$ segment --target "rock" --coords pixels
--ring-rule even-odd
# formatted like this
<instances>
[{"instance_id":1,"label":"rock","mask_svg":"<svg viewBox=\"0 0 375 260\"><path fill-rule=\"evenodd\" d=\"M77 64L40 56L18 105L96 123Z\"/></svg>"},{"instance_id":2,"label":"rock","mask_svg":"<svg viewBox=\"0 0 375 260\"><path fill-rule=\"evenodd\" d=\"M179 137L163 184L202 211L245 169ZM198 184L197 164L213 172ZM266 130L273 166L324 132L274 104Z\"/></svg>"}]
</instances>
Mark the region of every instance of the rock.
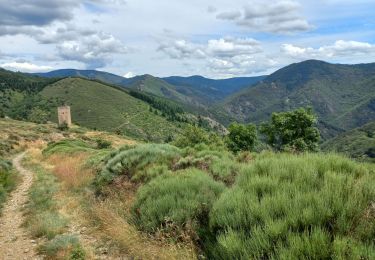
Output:
<instances>
[{"instance_id":1,"label":"rock","mask_svg":"<svg viewBox=\"0 0 375 260\"><path fill-rule=\"evenodd\" d=\"M29 249L25 249L24 252L24 253L28 253L30 250Z\"/></svg>"}]
</instances>

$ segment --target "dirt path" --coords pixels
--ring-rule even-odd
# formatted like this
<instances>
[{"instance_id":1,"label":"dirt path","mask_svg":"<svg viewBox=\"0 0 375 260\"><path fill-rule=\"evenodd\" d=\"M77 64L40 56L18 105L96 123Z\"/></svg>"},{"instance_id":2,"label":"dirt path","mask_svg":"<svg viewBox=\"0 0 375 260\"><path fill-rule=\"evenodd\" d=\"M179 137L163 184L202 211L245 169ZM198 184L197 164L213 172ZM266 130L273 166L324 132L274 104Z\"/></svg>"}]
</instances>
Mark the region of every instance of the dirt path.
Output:
<instances>
[{"instance_id":1,"label":"dirt path","mask_svg":"<svg viewBox=\"0 0 375 260\"><path fill-rule=\"evenodd\" d=\"M0 259L5 259L10 260L17 259L42 259L38 257L35 250L36 245L36 241L32 240L26 231L21 226L24 221L23 213L22 210L28 200L28 191L32 185L33 177L33 173L22 167L21 162L25 154L23 153L15 157L13 161L13 165L20 174L22 178L22 182L18 186L10 195L7 202L4 207L2 216L0 218Z\"/></svg>"}]
</instances>

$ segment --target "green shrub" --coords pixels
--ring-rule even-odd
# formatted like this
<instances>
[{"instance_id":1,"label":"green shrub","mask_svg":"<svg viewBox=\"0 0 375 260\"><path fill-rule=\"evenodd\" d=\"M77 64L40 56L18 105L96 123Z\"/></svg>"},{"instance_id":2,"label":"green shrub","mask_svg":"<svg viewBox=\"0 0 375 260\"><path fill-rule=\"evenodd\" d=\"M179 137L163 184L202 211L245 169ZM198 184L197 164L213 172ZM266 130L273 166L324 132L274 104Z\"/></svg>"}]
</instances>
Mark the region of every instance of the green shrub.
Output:
<instances>
[{"instance_id":1,"label":"green shrub","mask_svg":"<svg viewBox=\"0 0 375 260\"><path fill-rule=\"evenodd\" d=\"M209 258L220 259L354 259L373 259L375 252L373 241L375 234L375 218L373 212L373 207L375 199L375 179L374 170L339 156L318 154L292 155L279 154L271 156L259 156L256 161L249 165L242 167L234 187L226 191L214 205L210 215L210 229L216 237L216 241L206 246Z\"/></svg>"},{"instance_id":2,"label":"green shrub","mask_svg":"<svg viewBox=\"0 0 375 260\"><path fill-rule=\"evenodd\" d=\"M66 259L77 260L81 260L85 259L86 254L79 242L79 240L76 236L70 235L59 235L54 238L43 245L39 247L39 252L47 256L48 258L57 259L58 256L62 256Z\"/></svg>"},{"instance_id":3,"label":"green shrub","mask_svg":"<svg viewBox=\"0 0 375 260\"><path fill-rule=\"evenodd\" d=\"M187 126L184 131L173 143L176 146L182 148L189 147L193 147L197 145L203 144L207 145L211 147L211 149L223 149L225 145L221 138L216 134L214 133L209 133L202 129L202 128L194 126Z\"/></svg>"},{"instance_id":4,"label":"green shrub","mask_svg":"<svg viewBox=\"0 0 375 260\"><path fill-rule=\"evenodd\" d=\"M14 171L13 172L12 163L9 161L5 160L0 157L0 210L2 206L2 205L5 201L8 193L15 187L16 181L16 175Z\"/></svg>"},{"instance_id":5,"label":"green shrub","mask_svg":"<svg viewBox=\"0 0 375 260\"><path fill-rule=\"evenodd\" d=\"M207 172L213 176L215 180L223 181L228 184L234 183L233 182L239 166L237 162L234 160L234 156L228 151L216 151L210 150L205 144L200 146L195 146L200 150L192 149L185 149L185 154L174 166L175 169L184 169L193 167Z\"/></svg>"},{"instance_id":6,"label":"green shrub","mask_svg":"<svg viewBox=\"0 0 375 260\"><path fill-rule=\"evenodd\" d=\"M150 178L146 176L149 172L145 169L151 168L157 165L165 165L170 166L180 156L181 152L178 148L167 144L143 144L145 145L140 145L133 148L128 148L122 149L109 156L111 157L103 169L97 176L95 180L95 184L98 189L109 184L118 176L123 176L133 180L142 181L140 180L146 181L150 179Z\"/></svg>"},{"instance_id":7,"label":"green shrub","mask_svg":"<svg viewBox=\"0 0 375 260\"><path fill-rule=\"evenodd\" d=\"M277 113L273 113L271 119L271 123L266 123L261 126L261 132L266 136L267 142L270 145L275 149L279 151L293 151L291 152L317 151L320 138L320 132L316 126L317 118L314 114L311 108L300 108L292 111Z\"/></svg>"},{"instance_id":8,"label":"green shrub","mask_svg":"<svg viewBox=\"0 0 375 260\"><path fill-rule=\"evenodd\" d=\"M36 214L28 223L29 228L31 233L34 237L45 237L48 239L52 239L57 235L63 233L65 229L68 222L65 218L62 217L59 213L51 211L44 211Z\"/></svg>"},{"instance_id":9,"label":"green shrub","mask_svg":"<svg viewBox=\"0 0 375 260\"><path fill-rule=\"evenodd\" d=\"M52 142L48 144L47 148L43 150L43 154L47 156L49 156L56 153L61 153L72 154L78 152L94 151L92 150L96 148L93 145L87 142L77 139L67 139L60 141L56 142Z\"/></svg>"},{"instance_id":10,"label":"green shrub","mask_svg":"<svg viewBox=\"0 0 375 260\"><path fill-rule=\"evenodd\" d=\"M106 149L111 148L112 144L111 142L103 139L98 139L96 140L97 146L97 148L100 149Z\"/></svg>"},{"instance_id":11,"label":"green shrub","mask_svg":"<svg viewBox=\"0 0 375 260\"><path fill-rule=\"evenodd\" d=\"M181 231L189 229L189 231L195 230L201 225L207 226L208 218L208 214L214 202L225 188L223 184L216 182L209 176L205 173L196 169L190 169L170 174L166 174L156 178L144 186L139 189L132 209L132 213L135 224L141 229L148 232L154 232L161 230L166 232Z\"/></svg>"},{"instance_id":12,"label":"green shrub","mask_svg":"<svg viewBox=\"0 0 375 260\"><path fill-rule=\"evenodd\" d=\"M255 125L253 124L249 124L245 125L236 123L232 123L229 127L228 129L229 133L226 140L227 145L230 150L236 153L240 151L253 151L256 143L257 141L257 130Z\"/></svg>"}]
</instances>

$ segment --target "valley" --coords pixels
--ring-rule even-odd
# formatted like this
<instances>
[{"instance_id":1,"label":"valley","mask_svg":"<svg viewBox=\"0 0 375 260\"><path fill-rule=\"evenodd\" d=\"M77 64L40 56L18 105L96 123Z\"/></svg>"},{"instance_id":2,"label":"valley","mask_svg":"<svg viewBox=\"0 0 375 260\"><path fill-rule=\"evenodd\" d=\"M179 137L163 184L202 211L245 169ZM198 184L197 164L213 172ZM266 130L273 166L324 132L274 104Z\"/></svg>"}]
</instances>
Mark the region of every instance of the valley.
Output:
<instances>
[{"instance_id":1,"label":"valley","mask_svg":"<svg viewBox=\"0 0 375 260\"><path fill-rule=\"evenodd\" d=\"M65 70L38 76L1 70L0 108L0 223L6 233L0 236L0 257L42 259L275 259L372 259L375 255L373 241L375 226L373 209L375 176L374 159L374 65L338 65L317 61L306 61L291 65L265 77L213 80L200 77L180 77L158 78L148 75L123 80L110 74ZM70 105L73 124L70 128L57 125L57 106Z\"/></svg>"}]
</instances>

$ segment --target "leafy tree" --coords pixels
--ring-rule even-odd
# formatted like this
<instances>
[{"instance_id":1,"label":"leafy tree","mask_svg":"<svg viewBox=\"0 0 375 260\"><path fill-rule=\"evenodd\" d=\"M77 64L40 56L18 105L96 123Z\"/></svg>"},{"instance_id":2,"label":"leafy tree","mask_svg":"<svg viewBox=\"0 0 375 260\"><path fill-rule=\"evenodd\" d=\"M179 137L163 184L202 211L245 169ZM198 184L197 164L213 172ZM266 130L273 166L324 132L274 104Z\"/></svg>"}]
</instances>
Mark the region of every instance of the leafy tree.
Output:
<instances>
[{"instance_id":1,"label":"leafy tree","mask_svg":"<svg viewBox=\"0 0 375 260\"><path fill-rule=\"evenodd\" d=\"M253 124L249 124L245 125L243 124L233 123L228 127L229 133L227 136L226 142L229 149L234 152L245 151L252 151L257 141L257 133L256 126Z\"/></svg>"},{"instance_id":2,"label":"leafy tree","mask_svg":"<svg viewBox=\"0 0 375 260\"><path fill-rule=\"evenodd\" d=\"M194 146L198 144L205 143L206 145L209 141L208 134L202 129L198 127L194 126L187 126L181 136L177 138L174 142L174 144L178 147L183 147Z\"/></svg>"},{"instance_id":3,"label":"leafy tree","mask_svg":"<svg viewBox=\"0 0 375 260\"><path fill-rule=\"evenodd\" d=\"M49 118L49 113L47 111L40 109L42 108L36 107L32 109L30 115L28 116L28 120L32 122L39 123L47 123L47 122Z\"/></svg>"},{"instance_id":4,"label":"leafy tree","mask_svg":"<svg viewBox=\"0 0 375 260\"><path fill-rule=\"evenodd\" d=\"M309 151L314 151L318 150L318 143L320 139L320 134L318 128L316 127L317 119L311 108L300 108L289 112L273 113L272 115L270 123L262 124L261 131L266 137L267 143L277 150L282 151L294 151L298 152Z\"/></svg>"},{"instance_id":5,"label":"leafy tree","mask_svg":"<svg viewBox=\"0 0 375 260\"><path fill-rule=\"evenodd\" d=\"M183 148L188 147L193 147L200 144L204 144L211 147L212 149L219 148L223 148L224 144L221 137L214 133L209 133L203 129L196 126L195 126L190 125L185 128L185 130L173 143L175 146Z\"/></svg>"}]
</instances>

